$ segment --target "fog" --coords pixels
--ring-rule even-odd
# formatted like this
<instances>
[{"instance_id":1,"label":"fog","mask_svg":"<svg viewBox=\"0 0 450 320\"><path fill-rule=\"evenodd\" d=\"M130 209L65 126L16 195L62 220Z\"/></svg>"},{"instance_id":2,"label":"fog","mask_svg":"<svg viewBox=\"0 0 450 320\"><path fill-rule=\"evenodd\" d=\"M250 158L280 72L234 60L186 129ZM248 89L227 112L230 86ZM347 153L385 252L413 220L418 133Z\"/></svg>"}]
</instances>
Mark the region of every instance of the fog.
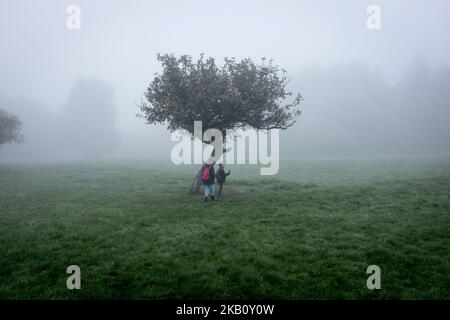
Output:
<instances>
[{"instance_id":1,"label":"fog","mask_svg":"<svg viewBox=\"0 0 450 320\"><path fill-rule=\"evenodd\" d=\"M190 54L196 59L201 52L220 61L225 57L273 58L274 62L286 69L291 79L288 88L303 95L302 115L294 126L281 133L281 156L324 155L441 155L450 153L450 2L445 0L421 1L408 0L382 1L347 0L343 1L210 1L139 1L99 0L43 1L1 0L0 8L0 108L18 115L23 121L24 143L0 146L0 162L126 158L170 158L170 133L161 125L147 125L137 117L139 103L155 72L161 71L156 59L156 53ZM368 5L377 4L381 10L381 28L373 31L366 26ZM67 7L74 4L81 8L81 29L67 29Z\"/></svg>"}]
</instances>

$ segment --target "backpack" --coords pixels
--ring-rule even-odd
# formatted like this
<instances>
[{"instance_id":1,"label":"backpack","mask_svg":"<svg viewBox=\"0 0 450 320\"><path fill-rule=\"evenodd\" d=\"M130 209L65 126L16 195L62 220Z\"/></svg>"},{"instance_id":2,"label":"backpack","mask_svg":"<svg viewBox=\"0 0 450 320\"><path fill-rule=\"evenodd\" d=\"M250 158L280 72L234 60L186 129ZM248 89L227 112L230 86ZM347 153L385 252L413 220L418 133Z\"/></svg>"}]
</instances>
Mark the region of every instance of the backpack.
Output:
<instances>
[{"instance_id":1,"label":"backpack","mask_svg":"<svg viewBox=\"0 0 450 320\"><path fill-rule=\"evenodd\" d=\"M209 181L210 179L210 168L209 166L205 166L202 171L202 180L205 181Z\"/></svg>"}]
</instances>

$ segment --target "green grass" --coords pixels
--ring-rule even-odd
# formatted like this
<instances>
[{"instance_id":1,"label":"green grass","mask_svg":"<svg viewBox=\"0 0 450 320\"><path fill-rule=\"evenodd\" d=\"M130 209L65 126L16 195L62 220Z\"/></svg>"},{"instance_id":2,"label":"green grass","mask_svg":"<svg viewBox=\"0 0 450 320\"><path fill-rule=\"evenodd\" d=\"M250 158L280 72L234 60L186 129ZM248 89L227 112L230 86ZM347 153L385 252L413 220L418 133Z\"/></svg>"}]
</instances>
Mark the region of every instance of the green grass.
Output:
<instances>
[{"instance_id":1,"label":"green grass","mask_svg":"<svg viewBox=\"0 0 450 320\"><path fill-rule=\"evenodd\" d=\"M450 299L450 158L399 159L292 159L281 162L280 174L274 177L260 176L255 166L231 166L232 173L225 186L223 200L204 204L200 195L190 195L188 189L197 167L178 167L155 161L122 161L95 163L77 163L0 165L0 298L5 299L162 299L166 298L221 299L235 298L314 299ZM82 276L82 290L67 290L65 268L73 264L80 265ZM366 267L374 263L381 268L381 291L371 291L366 288Z\"/></svg>"}]
</instances>

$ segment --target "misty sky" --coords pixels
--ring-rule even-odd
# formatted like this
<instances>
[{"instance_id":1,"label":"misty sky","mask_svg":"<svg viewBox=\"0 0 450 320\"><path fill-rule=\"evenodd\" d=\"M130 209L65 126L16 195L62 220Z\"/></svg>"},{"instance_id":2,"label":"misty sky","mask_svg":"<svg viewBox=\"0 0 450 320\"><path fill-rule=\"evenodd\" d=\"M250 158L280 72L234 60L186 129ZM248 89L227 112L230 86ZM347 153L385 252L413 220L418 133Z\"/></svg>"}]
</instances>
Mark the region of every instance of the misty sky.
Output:
<instances>
[{"instance_id":1,"label":"misty sky","mask_svg":"<svg viewBox=\"0 0 450 320\"><path fill-rule=\"evenodd\" d=\"M156 59L156 53L190 54L196 57L203 52L220 60L226 56L259 58L266 57L285 68L292 78L291 89L301 92L304 96L303 115L289 137L289 130L284 135L289 146L285 149L317 153L338 152L341 145L357 151L360 146L377 145L373 151L391 151L399 145L383 148L384 142L393 139L363 140L347 144L342 142L368 127L358 118L350 122L354 130L345 132L348 125L340 121L359 113L365 116L382 104L389 113L392 105L409 104L407 96L423 86L420 81L405 81L409 74L423 80L425 74L431 73L429 83L434 83L424 95L417 98L439 106L427 126L432 128L434 119L441 119L443 128L450 121L448 107L450 102L448 94L444 96L450 62L450 0L417 1L411 0L367 1L360 0L324 1L247 1L171 1L77 0L63 1L1 0L0 8L0 108L19 114L27 124L46 113L52 118L66 112L76 88L83 87L83 79L97 79L105 83L93 86L110 86L112 94L104 99L111 102L115 125L120 135L123 156L144 156L142 149L153 148L153 154L166 151L170 135L160 126L149 127L136 117L138 103L154 73L161 71ZM402 105L384 119L395 117L402 120L373 128L372 134L389 131L400 140L412 133L397 129L408 110ZM366 27L367 7L373 3L381 7L381 30L370 30ZM76 4L81 7L81 30L67 30L67 5ZM433 132L429 139L446 139L447 130ZM436 143L436 148L445 153L448 143ZM3 150L19 150L26 147L26 143L21 146L7 146ZM34 136L40 129L39 124L31 124ZM415 144L405 146L405 150L414 150ZM423 116L418 116L410 121L423 121ZM343 90L328 93L341 85ZM376 99L364 100L371 93ZM333 111L343 111L334 117ZM355 95L344 95L345 90Z\"/></svg>"}]
</instances>

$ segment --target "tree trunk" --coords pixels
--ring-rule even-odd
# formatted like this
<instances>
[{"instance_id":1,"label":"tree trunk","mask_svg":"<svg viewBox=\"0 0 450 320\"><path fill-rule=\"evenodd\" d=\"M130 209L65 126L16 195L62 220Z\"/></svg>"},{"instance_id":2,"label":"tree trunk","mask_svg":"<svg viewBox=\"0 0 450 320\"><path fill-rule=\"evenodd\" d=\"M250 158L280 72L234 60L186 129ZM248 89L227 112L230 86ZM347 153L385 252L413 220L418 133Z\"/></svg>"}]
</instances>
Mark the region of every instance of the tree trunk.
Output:
<instances>
[{"instance_id":1,"label":"tree trunk","mask_svg":"<svg viewBox=\"0 0 450 320\"><path fill-rule=\"evenodd\" d=\"M202 175L202 170L203 166L202 166L196 175L193 182L191 188L191 192L193 193L195 193L199 192L202 181L201 177Z\"/></svg>"}]
</instances>

